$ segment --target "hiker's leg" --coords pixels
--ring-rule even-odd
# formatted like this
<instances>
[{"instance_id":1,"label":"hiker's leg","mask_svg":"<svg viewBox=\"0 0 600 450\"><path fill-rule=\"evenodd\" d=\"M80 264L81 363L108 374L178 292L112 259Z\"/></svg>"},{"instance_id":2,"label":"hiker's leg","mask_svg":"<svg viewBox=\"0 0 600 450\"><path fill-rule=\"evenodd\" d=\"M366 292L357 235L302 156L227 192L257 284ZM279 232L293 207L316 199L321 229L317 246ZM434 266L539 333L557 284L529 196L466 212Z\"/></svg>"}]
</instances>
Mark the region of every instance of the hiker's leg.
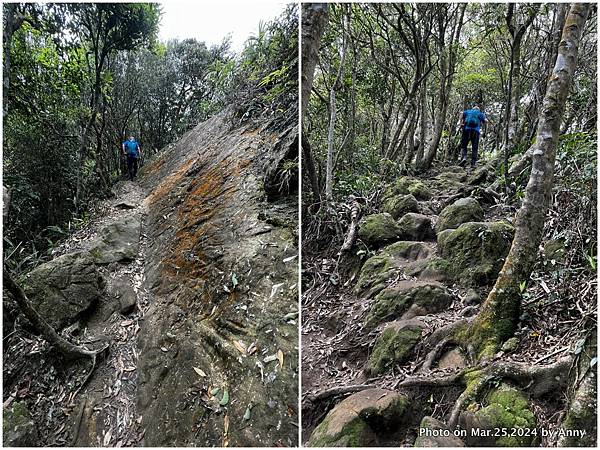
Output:
<instances>
[{"instance_id":1,"label":"hiker's leg","mask_svg":"<svg viewBox=\"0 0 600 450\"><path fill-rule=\"evenodd\" d=\"M134 158L133 163L133 177L135 177L137 176L138 166L138 158Z\"/></svg>"},{"instance_id":2,"label":"hiker's leg","mask_svg":"<svg viewBox=\"0 0 600 450\"><path fill-rule=\"evenodd\" d=\"M128 176L130 181L134 180L133 179L133 164L134 158L130 157L132 156L127 156L127 160Z\"/></svg>"},{"instance_id":3,"label":"hiker's leg","mask_svg":"<svg viewBox=\"0 0 600 450\"><path fill-rule=\"evenodd\" d=\"M472 146L472 150L471 167L475 167L477 161L478 155L478 151L479 139L480 135L477 131L473 131L472 133L473 135L471 140Z\"/></svg>"},{"instance_id":4,"label":"hiker's leg","mask_svg":"<svg viewBox=\"0 0 600 450\"><path fill-rule=\"evenodd\" d=\"M467 156L467 146L469 142L469 136L470 132L469 130L465 130L463 129L462 131L460 149L461 147L460 157L461 155L461 160L466 160Z\"/></svg>"}]
</instances>

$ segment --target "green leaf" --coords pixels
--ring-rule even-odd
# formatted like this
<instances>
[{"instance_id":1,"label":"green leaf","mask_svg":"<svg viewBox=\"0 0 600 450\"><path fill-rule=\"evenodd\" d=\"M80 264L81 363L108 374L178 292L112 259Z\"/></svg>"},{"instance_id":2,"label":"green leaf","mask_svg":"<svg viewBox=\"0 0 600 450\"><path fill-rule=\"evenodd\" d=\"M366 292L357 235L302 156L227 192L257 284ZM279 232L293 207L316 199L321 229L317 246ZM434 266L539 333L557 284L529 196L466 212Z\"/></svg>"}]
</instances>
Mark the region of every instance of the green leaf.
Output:
<instances>
[{"instance_id":1,"label":"green leaf","mask_svg":"<svg viewBox=\"0 0 600 450\"><path fill-rule=\"evenodd\" d=\"M247 421L250 420L251 416L251 410L248 406L244 414L243 419Z\"/></svg>"},{"instance_id":2,"label":"green leaf","mask_svg":"<svg viewBox=\"0 0 600 450\"><path fill-rule=\"evenodd\" d=\"M229 394L227 390L224 390L223 396L219 403L220 406L224 406L228 404L229 400Z\"/></svg>"}]
</instances>

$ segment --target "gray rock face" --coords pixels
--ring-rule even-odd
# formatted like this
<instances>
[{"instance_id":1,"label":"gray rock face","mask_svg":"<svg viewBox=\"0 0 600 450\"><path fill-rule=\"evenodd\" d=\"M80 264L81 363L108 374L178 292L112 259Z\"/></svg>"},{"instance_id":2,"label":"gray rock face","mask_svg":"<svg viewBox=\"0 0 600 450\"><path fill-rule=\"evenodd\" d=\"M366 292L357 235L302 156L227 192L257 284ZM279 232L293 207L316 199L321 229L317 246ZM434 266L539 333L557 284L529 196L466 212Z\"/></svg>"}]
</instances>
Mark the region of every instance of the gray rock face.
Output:
<instances>
[{"instance_id":1,"label":"gray rock face","mask_svg":"<svg viewBox=\"0 0 600 450\"><path fill-rule=\"evenodd\" d=\"M119 311L123 314L131 313L135 309L137 297L135 292L128 278L123 277L108 281L107 292L117 300L119 305Z\"/></svg>"},{"instance_id":2,"label":"gray rock face","mask_svg":"<svg viewBox=\"0 0 600 450\"><path fill-rule=\"evenodd\" d=\"M106 226L101 230L99 238L94 242L89 250L90 253L97 264L106 264L114 262L125 262L133 260L138 253L141 224L140 214L126 214L117 221Z\"/></svg>"},{"instance_id":3,"label":"gray rock face","mask_svg":"<svg viewBox=\"0 0 600 450\"><path fill-rule=\"evenodd\" d=\"M423 241L435 237L435 233L433 229L430 217L422 214L412 213L406 213L398 222L400 229L400 239L405 240Z\"/></svg>"},{"instance_id":4,"label":"gray rock face","mask_svg":"<svg viewBox=\"0 0 600 450\"><path fill-rule=\"evenodd\" d=\"M427 416L422 419L418 432L419 434L415 442L414 447L465 447L465 443L453 434L451 429L447 427L444 423L429 416Z\"/></svg>"},{"instance_id":5,"label":"gray rock face","mask_svg":"<svg viewBox=\"0 0 600 450\"><path fill-rule=\"evenodd\" d=\"M30 416L29 411L25 402L15 402L11 405L3 409L3 447L35 447L39 446L37 428Z\"/></svg>"},{"instance_id":6,"label":"gray rock face","mask_svg":"<svg viewBox=\"0 0 600 450\"><path fill-rule=\"evenodd\" d=\"M187 133L172 147L143 168L139 181L151 194L143 201L147 211L144 230L150 243L147 249L143 287L154 299L145 315L139 334L137 412L142 418L141 425L146 431L140 446L220 447L226 434L229 447L255 447L296 446L298 441L298 325L284 320L285 315L298 310L298 250L294 233L297 226L296 196L281 198L276 203L265 201L268 175L278 168L291 146L296 152L297 124L274 130L262 121L259 129L254 122L234 128L226 112L214 116ZM201 396L190 392L198 382L228 390L229 402L223 407L216 398L205 403ZM265 357L279 353L284 355L283 365L276 359L264 363ZM202 380L194 370L194 366L206 372L207 377ZM286 217L288 221L266 221L275 215ZM244 419L248 405L253 405L250 419ZM231 419L231 424L225 432L224 415ZM259 351L242 351L255 343Z\"/></svg>"},{"instance_id":7,"label":"gray rock face","mask_svg":"<svg viewBox=\"0 0 600 450\"><path fill-rule=\"evenodd\" d=\"M35 308L53 327L60 329L74 322L80 314L91 307L100 299L104 286L104 280L97 270L93 260L87 252L78 252L63 255L38 267L25 276L22 283L25 292Z\"/></svg>"},{"instance_id":8,"label":"gray rock face","mask_svg":"<svg viewBox=\"0 0 600 450\"><path fill-rule=\"evenodd\" d=\"M482 220L484 215L484 212L477 200L471 197L459 199L452 204L448 206L441 211L436 226L436 230L438 233L444 230L449 229L456 228L460 225L467 222L476 222Z\"/></svg>"}]
</instances>

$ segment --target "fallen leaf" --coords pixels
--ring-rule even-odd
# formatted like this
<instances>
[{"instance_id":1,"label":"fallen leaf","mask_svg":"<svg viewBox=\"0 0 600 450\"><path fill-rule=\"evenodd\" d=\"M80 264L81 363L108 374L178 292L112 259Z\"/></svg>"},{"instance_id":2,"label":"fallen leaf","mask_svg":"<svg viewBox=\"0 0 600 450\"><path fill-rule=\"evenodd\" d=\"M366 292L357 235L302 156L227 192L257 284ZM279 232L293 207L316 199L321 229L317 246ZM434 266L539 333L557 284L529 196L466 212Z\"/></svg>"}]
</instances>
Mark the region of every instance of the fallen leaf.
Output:
<instances>
[{"instance_id":1,"label":"fallen leaf","mask_svg":"<svg viewBox=\"0 0 600 450\"><path fill-rule=\"evenodd\" d=\"M131 325L135 322L132 320L126 320L120 323L122 324L120 324L122 327L126 327Z\"/></svg>"},{"instance_id":2,"label":"fallen leaf","mask_svg":"<svg viewBox=\"0 0 600 450\"><path fill-rule=\"evenodd\" d=\"M281 349L279 349L277 353L277 358L279 362L280 367L283 367L284 359L284 355Z\"/></svg>"},{"instance_id":3,"label":"fallen leaf","mask_svg":"<svg viewBox=\"0 0 600 450\"><path fill-rule=\"evenodd\" d=\"M252 342L247 349L247 353L250 355L254 354L257 350L256 342Z\"/></svg>"},{"instance_id":4,"label":"fallen leaf","mask_svg":"<svg viewBox=\"0 0 600 450\"><path fill-rule=\"evenodd\" d=\"M216 387L214 388L210 391L210 393L212 396L216 396L220 391L220 388Z\"/></svg>"},{"instance_id":5,"label":"fallen leaf","mask_svg":"<svg viewBox=\"0 0 600 450\"><path fill-rule=\"evenodd\" d=\"M289 262L295 259L296 257L297 259L297 255L292 256L287 258L284 258L283 261L285 263Z\"/></svg>"},{"instance_id":6,"label":"fallen leaf","mask_svg":"<svg viewBox=\"0 0 600 450\"><path fill-rule=\"evenodd\" d=\"M246 352L246 348L242 345L241 341L233 341L233 344L235 348L243 354L247 353Z\"/></svg>"},{"instance_id":7,"label":"fallen leaf","mask_svg":"<svg viewBox=\"0 0 600 450\"><path fill-rule=\"evenodd\" d=\"M237 285L238 285L238 281L235 273L233 273L232 276L232 283L234 290Z\"/></svg>"},{"instance_id":8,"label":"fallen leaf","mask_svg":"<svg viewBox=\"0 0 600 450\"><path fill-rule=\"evenodd\" d=\"M206 373L202 370L196 367L193 367L193 369L198 375L202 377L206 377Z\"/></svg>"},{"instance_id":9,"label":"fallen leaf","mask_svg":"<svg viewBox=\"0 0 600 450\"><path fill-rule=\"evenodd\" d=\"M112 433L112 429L110 429L105 433L103 441L103 446L106 447L110 442L111 437Z\"/></svg>"},{"instance_id":10,"label":"fallen leaf","mask_svg":"<svg viewBox=\"0 0 600 450\"><path fill-rule=\"evenodd\" d=\"M275 355L269 355L263 359L263 362L267 363L278 360L277 359L277 356Z\"/></svg>"},{"instance_id":11,"label":"fallen leaf","mask_svg":"<svg viewBox=\"0 0 600 450\"><path fill-rule=\"evenodd\" d=\"M229 426L229 416L227 415L225 415L224 420L224 434L226 435L228 434Z\"/></svg>"},{"instance_id":12,"label":"fallen leaf","mask_svg":"<svg viewBox=\"0 0 600 450\"><path fill-rule=\"evenodd\" d=\"M251 411L249 407L248 407L245 412L243 418L243 419L247 421L250 420L251 416Z\"/></svg>"},{"instance_id":13,"label":"fallen leaf","mask_svg":"<svg viewBox=\"0 0 600 450\"><path fill-rule=\"evenodd\" d=\"M219 403L220 406L226 406L229 402L229 394L227 390L224 390L223 396Z\"/></svg>"}]
</instances>

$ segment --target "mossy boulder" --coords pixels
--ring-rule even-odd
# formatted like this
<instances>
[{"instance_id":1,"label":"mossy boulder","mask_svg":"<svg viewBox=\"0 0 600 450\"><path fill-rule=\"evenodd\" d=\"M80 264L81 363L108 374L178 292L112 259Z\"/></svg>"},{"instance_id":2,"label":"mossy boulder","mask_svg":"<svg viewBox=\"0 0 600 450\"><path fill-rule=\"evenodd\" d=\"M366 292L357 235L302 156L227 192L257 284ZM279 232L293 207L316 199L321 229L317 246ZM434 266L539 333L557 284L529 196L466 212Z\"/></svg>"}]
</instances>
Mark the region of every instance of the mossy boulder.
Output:
<instances>
[{"instance_id":1,"label":"mossy boulder","mask_svg":"<svg viewBox=\"0 0 600 450\"><path fill-rule=\"evenodd\" d=\"M501 386L489 393L483 402L486 406L474 412L466 411L462 413L459 419L462 428L468 429L477 428L488 430L502 429L513 430L522 429L524 432L509 432L509 436L487 436L484 440L472 439L466 443L473 445L511 447L525 447L534 446L535 436L528 432L536 428L536 419L532 411L528 400L522 392L506 383Z\"/></svg>"},{"instance_id":2,"label":"mossy boulder","mask_svg":"<svg viewBox=\"0 0 600 450\"><path fill-rule=\"evenodd\" d=\"M448 448L457 447L465 447L465 443L459 438L454 435L452 430L439 420L429 416L425 416L422 420L419 427L419 434L414 444L414 447L444 447Z\"/></svg>"},{"instance_id":3,"label":"mossy boulder","mask_svg":"<svg viewBox=\"0 0 600 450\"><path fill-rule=\"evenodd\" d=\"M404 240L410 240L421 241L433 238L435 237L435 233L433 229L430 217L422 214L414 213L407 213L398 221L399 229L400 227L399 234L400 238Z\"/></svg>"},{"instance_id":4,"label":"mossy boulder","mask_svg":"<svg viewBox=\"0 0 600 450\"><path fill-rule=\"evenodd\" d=\"M448 262L447 268L449 276L468 285L485 285L494 281L498 274L510 249L514 233L514 227L506 222L494 222L490 223L478 222L468 222L455 229L444 230L438 234L438 247L440 255Z\"/></svg>"},{"instance_id":5,"label":"mossy boulder","mask_svg":"<svg viewBox=\"0 0 600 450\"><path fill-rule=\"evenodd\" d=\"M391 288L385 289L377 295L365 321L365 327L370 328L374 327L384 322L399 318L408 311L412 305L417 305L425 313L432 313L441 311L448 307L452 303L453 298L449 291L441 284L433 282L401 282L399 285Z\"/></svg>"},{"instance_id":6,"label":"mossy boulder","mask_svg":"<svg viewBox=\"0 0 600 450\"><path fill-rule=\"evenodd\" d=\"M105 284L104 279L98 271L92 257L86 252L77 252L63 255L39 266L22 278L21 283L26 294L36 309L48 323L56 329L60 329L74 322L81 314L94 306L101 298Z\"/></svg>"},{"instance_id":7,"label":"mossy boulder","mask_svg":"<svg viewBox=\"0 0 600 450\"><path fill-rule=\"evenodd\" d=\"M3 409L3 447L35 447L40 446L38 439L37 427L31 418L29 410L25 402L21 401L12 403L10 406Z\"/></svg>"},{"instance_id":8,"label":"mossy boulder","mask_svg":"<svg viewBox=\"0 0 600 450\"><path fill-rule=\"evenodd\" d=\"M473 222L482 221L484 214L484 212L477 200L471 197L458 199L452 204L443 209L440 214L436 226L436 231L439 232L448 229L456 228L460 225L467 222Z\"/></svg>"},{"instance_id":9,"label":"mossy boulder","mask_svg":"<svg viewBox=\"0 0 600 450\"><path fill-rule=\"evenodd\" d=\"M380 213L378 214L368 215L361 220L359 224L359 237L368 244L378 246L397 239L400 231L400 227L391 215L387 213Z\"/></svg>"},{"instance_id":10,"label":"mossy boulder","mask_svg":"<svg viewBox=\"0 0 600 450\"><path fill-rule=\"evenodd\" d=\"M378 376L389 370L393 365L402 363L406 361L421 338L422 331L426 325L416 319L411 319L391 323L383 332L376 341L372 352L367 363L366 372L373 376Z\"/></svg>"},{"instance_id":11,"label":"mossy boulder","mask_svg":"<svg viewBox=\"0 0 600 450\"><path fill-rule=\"evenodd\" d=\"M395 219L401 218L404 214L412 212L419 212L419 206L416 198L411 194L400 194L387 198L383 203L383 212L387 212Z\"/></svg>"},{"instance_id":12,"label":"mossy boulder","mask_svg":"<svg viewBox=\"0 0 600 450\"><path fill-rule=\"evenodd\" d=\"M485 183L490 175L494 173L493 168L486 166L480 166L473 171L469 176L467 182L471 185L479 185Z\"/></svg>"},{"instance_id":13,"label":"mossy boulder","mask_svg":"<svg viewBox=\"0 0 600 450\"><path fill-rule=\"evenodd\" d=\"M410 177L402 177L398 179L385 191L384 196L385 199L399 195L406 195L411 194L418 200L427 200L431 199L433 195L430 189L420 180Z\"/></svg>"},{"instance_id":14,"label":"mossy boulder","mask_svg":"<svg viewBox=\"0 0 600 450\"><path fill-rule=\"evenodd\" d=\"M385 247L377 254L366 261L361 270L355 290L357 294L365 294L368 296L376 293L382 290L387 284L389 280L401 271L410 267L416 262L429 257L433 250L430 246L422 242L400 241Z\"/></svg>"},{"instance_id":15,"label":"mossy boulder","mask_svg":"<svg viewBox=\"0 0 600 450\"><path fill-rule=\"evenodd\" d=\"M405 421L405 417L409 406L409 401L407 397L397 392L375 388L365 390L352 395L340 403L328 413L324 420L313 431L308 442L308 447L349 447L372 446L377 446L376 432L392 430Z\"/></svg>"}]
</instances>

